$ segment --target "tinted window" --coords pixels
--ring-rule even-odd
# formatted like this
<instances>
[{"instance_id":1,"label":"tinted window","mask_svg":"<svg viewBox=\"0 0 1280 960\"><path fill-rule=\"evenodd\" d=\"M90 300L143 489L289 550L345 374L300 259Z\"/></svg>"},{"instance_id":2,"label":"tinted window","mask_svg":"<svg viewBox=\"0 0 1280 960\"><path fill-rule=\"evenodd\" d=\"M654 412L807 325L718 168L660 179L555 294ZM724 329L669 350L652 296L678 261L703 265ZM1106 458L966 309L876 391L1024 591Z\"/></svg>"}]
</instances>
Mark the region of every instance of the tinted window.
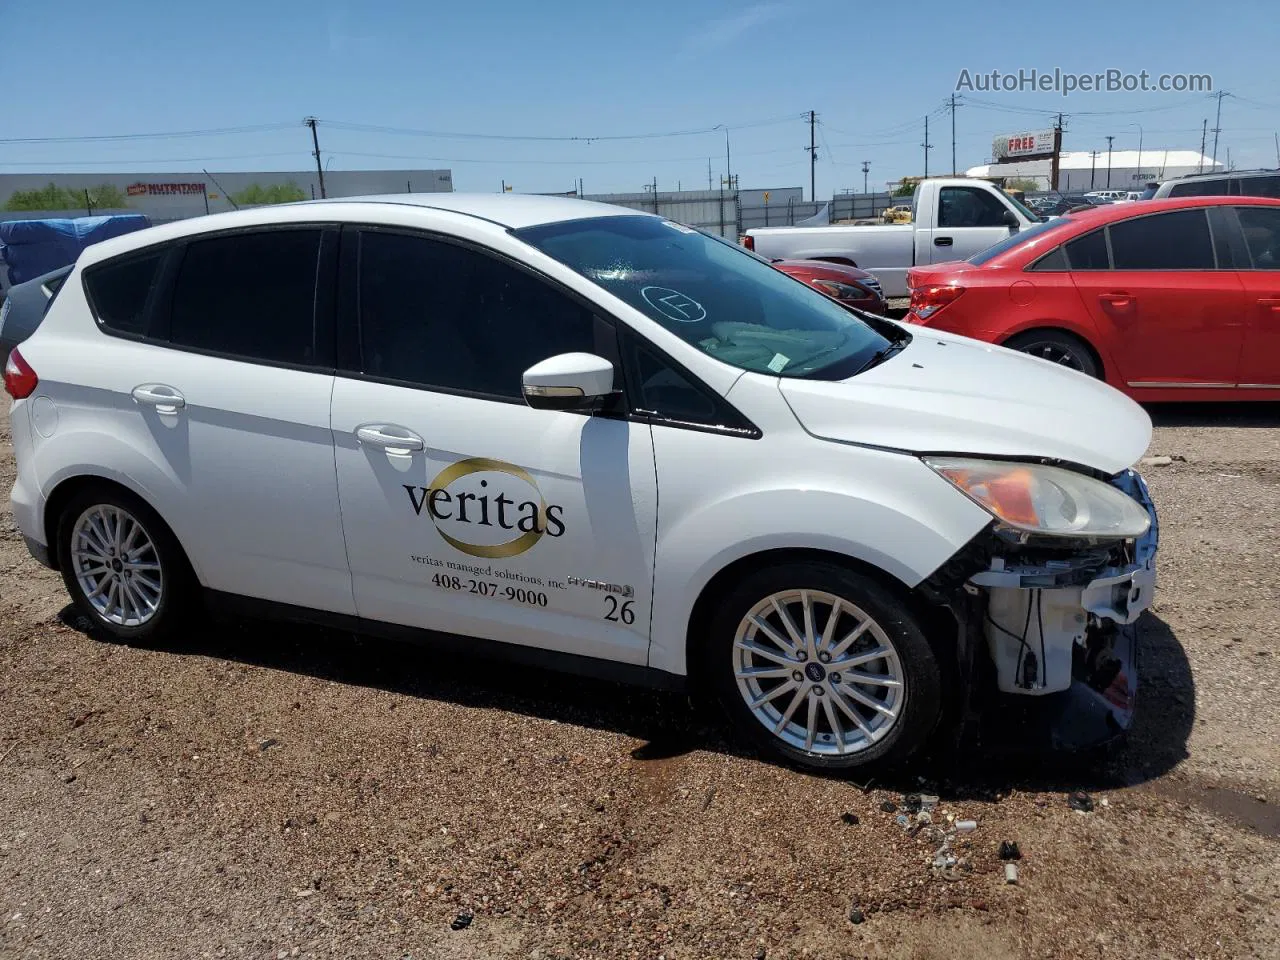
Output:
<instances>
[{"instance_id":1,"label":"tinted window","mask_svg":"<svg viewBox=\"0 0 1280 960\"><path fill-rule=\"evenodd\" d=\"M663 418L690 423L715 425L722 421L719 404L704 390L699 388L647 350L638 346L636 350L637 394L637 405L640 410L660 414Z\"/></svg>"},{"instance_id":2,"label":"tinted window","mask_svg":"<svg viewBox=\"0 0 1280 960\"><path fill-rule=\"evenodd\" d=\"M1228 194L1228 178L1223 178L1179 183L1172 186L1167 196L1172 197L1205 196L1219 196Z\"/></svg>"},{"instance_id":3,"label":"tinted window","mask_svg":"<svg viewBox=\"0 0 1280 960\"><path fill-rule=\"evenodd\" d=\"M940 190L938 222L938 227L976 227L1003 226L1003 215L1008 208L995 196L987 191L964 187L944 187Z\"/></svg>"},{"instance_id":4,"label":"tinted window","mask_svg":"<svg viewBox=\"0 0 1280 960\"><path fill-rule=\"evenodd\" d=\"M1280 176L1252 176L1238 178L1233 186L1232 193L1249 196L1280 198Z\"/></svg>"},{"instance_id":5,"label":"tinted window","mask_svg":"<svg viewBox=\"0 0 1280 960\"><path fill-rule=\"evenodd\" d=\"M1114 270L1212 270L1216 266L1207 217L1204 208L1159 214L1116 223L1109 227Z\"/></svg>"},{"instance_id":6,"label":"tinted window","mask_svg":"<svg viewBox=\"0 0 1280 960\"><path fill-rule=\"evenodd\" d=\"M1059 218L1036 223L1031 226L1011 234L1008 238L1002 240L969 258L968 262L976 265L980 265L1009 250L1042 235L1049 231L1056 230L1068 225L1070 221Z\"/></svg>"},{"instance_id":7,"label":"tinted window","mask_svg":"<svg viewBox=\"0 0 1280 960\"><path fill-rule=\"evenodd\" d=\"M109 329L120 332L138 334L144 333L146 325L146 308L149 296L157 280L162 254L156 253L143 257L100 265L85 272L85 284L94 313L101 324Z\"/></svg>"},{"instance_id":8,"label":"tinted window","mask_svg":"<svg viewBox=\"0 0 1280 960\"><path fill-rule=\"evenodd\" d=\"M1065 271L1069 269L1064 247L1059 246L1039 259L1031 266L1031 270L1047 272Z\"/></svg>"},{"instance_id":9,"label":"tinted window","mask_svg":"<svg viewBox=\"0 0 1280 960\"><path fill-rule=\"evenodd\" d=\"M1110 268L1104 230L1096 230L1064 245L1070 269L1079 271L1088 270L1105 270Z\"/></svg>"},{"instance_id":10,"label":"tinted window","mask_svg":"<svg viewBox=\"0 0 1280 960\"><path fill-rule=\"evenodd\" d=\"M842 379L857 374L890 341L823 294L734 247L716 241L692 229L656 217L622 215L555 223L513 231L515 235L589 279L703 352L733 366L772 375Z\"/></svg>"},{"instance_id":11,"label":"tinted window","mask_svg":"<svg viewBox=\"0 0 1280 960\"><path fill-rule=\"evenodd\" d=\"M177 345L210 350L247 359L281 363L306 364L315 360L315 297L321 230L275 230L196 241L188 245L176 281L172 304L171 341Z\"/></svg>"},{"instance_id":12,"label":"tinted window","mask_svg":"<svg viewBox=\"0 0 1280 960\"><path fill-rule=\"evenodd\" d=\"M595 352L593 314L542 280L498 259L469 249L425 238L371 231L362 233L360 242L359 307L363 369L368 374L432 387L517 399L522 398L522 375L530 366L555 355L568 352Z\"/></svg>"},{"instance_id":13,"label":"tinted window","mask_svg":"<svg viewBox=\"0 0 1280 960\"><path fill-rule=\"evenodd\" d=\"M1273 270L1280 269L1280 208L1270 207L1237 207L1237 211L1251 260L1253 269Z\"/></svg>"}]
</instances>

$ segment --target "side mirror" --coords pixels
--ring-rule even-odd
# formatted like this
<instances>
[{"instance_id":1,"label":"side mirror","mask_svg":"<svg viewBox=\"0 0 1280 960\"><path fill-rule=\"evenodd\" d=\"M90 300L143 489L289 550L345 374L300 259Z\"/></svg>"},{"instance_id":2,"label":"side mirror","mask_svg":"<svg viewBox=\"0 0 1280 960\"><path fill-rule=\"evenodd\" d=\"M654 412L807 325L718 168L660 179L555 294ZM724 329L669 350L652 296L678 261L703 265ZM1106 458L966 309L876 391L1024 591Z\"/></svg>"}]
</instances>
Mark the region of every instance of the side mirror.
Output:
<instances>
[{"instance_id":1,"label":"side mirror","mask_svg":"<svg viewBox=\"0 0 1280 960\"><path fill-rule=\"evenodd\" d=\"M1005 209L1002 215L1002 222L1009 227L1011 231L1017 231L1020 227L1020 222L1017 216L1011 210Z\"/></svg>"},{"instance_id":2,"label":"side mirror","mask_svg":"<svg viewBox=\"0 0 1280 960\"><path fill-rule=\"evenodd\" d=\"M608 360L589 353L565 353L544 360L525 371L522 377L523 394L529 406L538 409L563 410L596 410L614 395L614 367Z\"/></svg>"}]
</instances>

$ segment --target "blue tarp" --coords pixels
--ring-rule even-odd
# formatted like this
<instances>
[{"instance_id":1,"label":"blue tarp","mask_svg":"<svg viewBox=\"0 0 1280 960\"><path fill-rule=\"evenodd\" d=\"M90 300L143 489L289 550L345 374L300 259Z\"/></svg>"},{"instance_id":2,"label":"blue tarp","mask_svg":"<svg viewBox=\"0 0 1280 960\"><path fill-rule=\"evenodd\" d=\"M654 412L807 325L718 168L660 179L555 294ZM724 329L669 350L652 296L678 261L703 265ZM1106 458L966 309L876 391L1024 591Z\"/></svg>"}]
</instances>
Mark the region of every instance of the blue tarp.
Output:
<instances>
[{"instance_id":1,"label":"blue tarp","mask_svg":"<svg viewBox=\"0 0 1280 960\"><path fill-rule=\"evenodd\" d=\"M75 262L81 251L93 243L151 226L149 218L139 213L61 219L0 221L0 258L7 267L9 285L21 283Z\"/></svg>"}]
</instances>

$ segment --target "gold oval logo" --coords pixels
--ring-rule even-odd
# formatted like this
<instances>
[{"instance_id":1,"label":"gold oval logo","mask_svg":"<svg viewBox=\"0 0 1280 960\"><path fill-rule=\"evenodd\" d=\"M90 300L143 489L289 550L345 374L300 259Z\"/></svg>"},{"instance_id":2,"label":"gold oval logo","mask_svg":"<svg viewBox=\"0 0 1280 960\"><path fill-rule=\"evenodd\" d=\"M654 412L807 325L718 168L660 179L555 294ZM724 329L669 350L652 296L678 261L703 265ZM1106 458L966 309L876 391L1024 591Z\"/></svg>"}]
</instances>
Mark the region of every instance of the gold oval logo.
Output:
<instances>
[{"instance_id":1,"label":"gold oval logo","mask_svg":"<svg viewBox=\"0 0 1280 960\"><path fill-rule=\"evenodd\" d=\"M452 547L470 556L492 559L508 558L526 552L541 540L544 534L556 537L564 534L563 509L555 504L548 505L534 478L520 466L485 458L470 458L453 463L441 471L426 488L406 486L414 510L420 516L425 509L442 539ZM505 475L519 480L532 491L534 497L520 501L509 498L506 490L499 490L496 495L483 478L475 489L454 492L450 488L465 478L484 473ZM463 524L517 532L512 539L493 544L471 542L460 537Z\"/></svg>"}]
</instances>

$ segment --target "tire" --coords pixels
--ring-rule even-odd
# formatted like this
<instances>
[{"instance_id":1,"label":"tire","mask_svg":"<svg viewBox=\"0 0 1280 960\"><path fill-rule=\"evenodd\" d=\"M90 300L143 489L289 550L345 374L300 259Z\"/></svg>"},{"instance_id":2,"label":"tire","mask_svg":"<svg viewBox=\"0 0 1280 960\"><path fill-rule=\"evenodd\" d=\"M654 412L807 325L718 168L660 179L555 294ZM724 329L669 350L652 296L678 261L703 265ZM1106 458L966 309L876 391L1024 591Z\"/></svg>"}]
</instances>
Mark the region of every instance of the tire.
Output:
<instances>
[{"instance_id":1,"label":"tire","mask_svg":"<svg viewBox=\"0 0 1280 960\"><path fill-rule=\"evenodd\" d=\"M1102 379L1103 371L1092 348L1082 339L1064 331L1048 330L1037 331L1033 330L1012 337L1004 343L1005 347L1050 361L1078 371L1096 379Z\"/></svg>"},{"instance_id":2,"label":"tire","mask_svg":"<svg viewBox=\"0 0 1280 960\"><path fill-rule=\"evenodd\" d=\"M57 546L59 565L65 585L77 609L93 626L93 630L130 645L151 645L167 639L177 631L195 606L196 580L183 550L165 522L142 500L124 490L103 484L88 487L74 494L57 519ZM113 541L117 530L130 551L122 556Z\"/></svg>"},{"instance_id":3,"label":"tire","mask_svg":"<svg viewBox=\"0 0 1280 960\"><path fill-rule=\"evenodd\" d=\"M797 562L768 567L746 576L722 601L713 621L704 674L735 729L764 753L809 770L838 771L906 760L929 740L943 711L943 666L915 616L895 593L869 577L826 562ZM796 645L771 600L789 613L796 635L806 638L804 607L807 596L818 658ZM848 672L856 667L860 676L876 676L879 683L848 684ZM838 600L841 610L833 630L827 630L833 602ZM794 710L789 723L776 732L788 709ZM856 628L860 635L850 643L843 642ZM884 655L867 661L867 653L886 651ZM842 673L832 667L852 659ZM753 615L767 630L747 619ZM823 653L836 659L821 661ZM881 704L873 710L866 701Z\"/></svg>"}]
</instances>

